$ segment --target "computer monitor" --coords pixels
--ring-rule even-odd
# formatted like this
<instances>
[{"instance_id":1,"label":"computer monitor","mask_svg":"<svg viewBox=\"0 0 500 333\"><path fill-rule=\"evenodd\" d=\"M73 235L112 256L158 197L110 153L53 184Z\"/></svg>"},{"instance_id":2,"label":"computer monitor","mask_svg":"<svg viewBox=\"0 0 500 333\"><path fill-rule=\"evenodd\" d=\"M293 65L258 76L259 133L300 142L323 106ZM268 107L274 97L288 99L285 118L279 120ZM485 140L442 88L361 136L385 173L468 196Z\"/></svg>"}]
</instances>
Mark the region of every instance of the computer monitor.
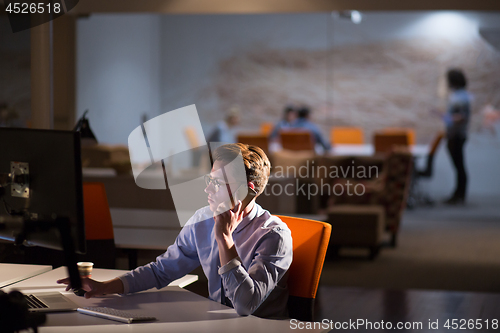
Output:
<instances>
[{"instance_id":1,"label":"computer monitor","mask_svg":"<svg viewBox=\"0 0 500 333\"><path fill-rule=\"evenodd\" d=\"M70 231L76 252L85 254L86 246L83 205L80 133L71 131L47 130L12 128L0 128L0 219L15 216L19 216L29 221L32 227L38 221L50 221L59 218L69 219ZM63 250L63 243L61 239L59 230L52 228L45 230L40 230L31 228L33 232L26 233L23 238L27 244L49 248ZM0 228L0 238L14 241L20 231L15 228Z\"/></svg>"}]
</instances>

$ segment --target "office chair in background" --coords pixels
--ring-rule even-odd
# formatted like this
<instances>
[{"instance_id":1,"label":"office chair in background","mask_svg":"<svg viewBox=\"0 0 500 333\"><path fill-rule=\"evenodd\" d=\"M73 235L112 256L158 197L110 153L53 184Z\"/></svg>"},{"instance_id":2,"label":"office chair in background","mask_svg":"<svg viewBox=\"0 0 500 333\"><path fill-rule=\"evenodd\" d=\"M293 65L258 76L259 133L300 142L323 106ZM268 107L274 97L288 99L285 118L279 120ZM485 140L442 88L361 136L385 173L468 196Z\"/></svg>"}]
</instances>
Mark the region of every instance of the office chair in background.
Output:
<instances>
[{"instance_id":1,"label":"office chair in background","mask_svg":"<svg viewBox=\"0 0 500 333\"><path fill-rule=\"evenodd\" d=\"M314 151L315 147L315 143L314 142L313 137L310 132L306 131L300 131L295 130L291 131L281 131L280 136L282 148L286 150L301 151Z\"/></svg>"},{"instance_id":2,"label":"office chair in background","mask_svg":"<svg viewBox=\"0 0 500 333\"><path fill-rule=\"evenodd\" d=\"M439 132L436 136L430 146L429 152L426 158L426 165L425 169L421 170L414 168L411 185L410 192L408 200L408 208L413 208L419 205L433 205L434 201L428 194L423 192L420 187L420 182L422 178L431 178L433 174L433 160L438 148L441 141L444 137L444 132Z\"/></svg>"},{"instance_id":3,"label":"office chair in background","mask_svg":"<svg viewBox=\"0 0 500 333\"><path fill-rule=\"evenodd\" d=\"M291 231L293 243L293 260L291 266L288 271L288 283L289 295L288 308L290 318L308 321L314 321L314 303L331 233L331 225L323 222L300 218L284 216L278 216L281 220L286 223Z\"/></svg>"},{"instance_id":4,"label":"office chair in background","mask_svg":"<svg viewBox=\"0 0 500 333\"><path fill-rule=\"evenodd\" d=\"M84 212L87 244L87 253L79 258L82 261L93 261L94 267L105 268L115 268L116 251L115 247L114 236L112 221L104 184L96 182L83 182L83 189Z\"/></svg>"},{"instance_id":5,"label":"office chair in background","mask_svg":"<svg viewBox=\"0 0 500 333\"><path fill-rule=\"evenodd\" d=\"M373 137L373 141L375 153L387 153L394 149L394 146L403 146L407 147L409 143L408 135L406 133L396 132L385 132L375 132Z\"/></svg>"},{"instance_id":6,"label":"office chair in background","mask_svg":"<svg viewBox=\"0 0 500 333\"><path fill-rule=\"evenodd\" d=\"M237 142L260 147L266 154L268 156L270 156L269 151L269 136L265 134L259 133L255 133L257 134L238 134L237 138Z\"/></svg>"},{"instance_id":7,"label":"office chair in background","mask_svg":"<svg viewBox=\"0 0 500 333\"><path fill-rule=\"evenodd\" d=\"M330 136L330 141L332 145L339 144L364 144L364 133L362 128L358 127L335 127L331 129Z\"/></svg>"}]
</instances>

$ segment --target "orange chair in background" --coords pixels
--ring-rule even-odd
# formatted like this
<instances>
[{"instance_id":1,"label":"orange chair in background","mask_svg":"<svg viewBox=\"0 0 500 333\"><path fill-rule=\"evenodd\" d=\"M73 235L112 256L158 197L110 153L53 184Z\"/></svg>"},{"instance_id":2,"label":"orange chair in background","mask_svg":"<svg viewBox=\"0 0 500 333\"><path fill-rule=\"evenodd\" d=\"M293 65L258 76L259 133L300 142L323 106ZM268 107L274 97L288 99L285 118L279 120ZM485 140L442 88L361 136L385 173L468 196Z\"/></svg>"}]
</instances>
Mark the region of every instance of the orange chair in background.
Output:
<instances>
[{"instance_id":1,"label":"orange chair in background","mask_svg":"<svg viewBox=\"0 0 500 333\"><path fill-rule=\"evenodd\" d=\"M195 148L201 146L201 143L194 127L190 126L188 126L184 128L184 134L185 134L188 141L189 145L191 148Z\"/></svg>"},{"instance_id":2,"label":"orange chair in background","mask_svg":"<svg viewBox=\"0 0 500 333\"><path fill-rule=\"evenodd\" d=\"M389 152L394 149L394 146L408 146L408 136L406 133L398 132L376 132L374 135L373 142L375 150L375 153L385 153Z\"/></svg>"},{"instance_id":3,"label":"orange chair in background","mask_svg":"<svg viewBox=\"0 0 500 333\"><path fill-rule=\"evenodd\" d=\"M306 131L281 131L280 136L282 148L288 150L300 151L307 150L314 151L315 146L313 138L310 132Z\"/></svg>"},{"instance_id":4,"label":"orange chair in background","mask_svg":"<svg viewBox=\"0 0 500 333\"><path fill-rule=\"evenodd\" d=\"M413 128L395 127L389 127L382 129L381 133L396 134L403 134L407 135L408 139L408 145L415 145L416 141L416 136L415 131Z\"/></svg>"},{"instance_id":5,"label":"orange chair in background","mask_svg":"<svg viewBox=\"0 0 500 333\"><path fill-rule=\"evenodd\" d=\"M87 253L79 258L82 261L90 261L94 262L95 267L104 268L115 268L115 248L113 226L105 188L103 183L93 182L83 182L83 189L84 213L87 245Z\"/></svg>"},{"instance_id":6,"label":"orange chair in background","mask_svg":"<svg viewBox=\"0 0 500 333\"><path fill-rule=\"evenodd\" d=\"M260 128L261 134L268 136L270 135L275 125L273 123L269 122L263 122L262 124L261 122Z\"/></svg>"},{"instance_id":7,"label":"orange chair in background","mask_svg":"<svg viewBox=\"0 0 500 333\"><path fill-rule=\"evenodd\" d=\"M238 134L237 138L237 142L246 144L251 145L257 146L264 150L265 154L269 156L269 139L268 135L258 133L256 134Z\"/></svg>"},{"instance_id":8,"label":"orange chair in background","mask_svg":"<svg viewBox=\"0 0 500 333\"><path fill-rule=\"evenodd\" d=\"M288 272L288 283L289 295L288 308L290 317L301 320L312 321L314 318L313 312L315 299L324 262L331 233L331 225L327 223L323 222L300 218L285 216L278 216L282 221L286 223L291 231L293 243L293 260Z\"/></svg>"},{"instance_id":9,"label":"orange chair in background","mask_svg":"<svg viewBox=\"0 0 500 333\"><path fill-rule=\"evenodd\" d=\"M364 133L362 128L356 127L335 127L331 129L330 136L330 141L332 145L339 144L364 144Z\"/></svg>"}]
</instances>

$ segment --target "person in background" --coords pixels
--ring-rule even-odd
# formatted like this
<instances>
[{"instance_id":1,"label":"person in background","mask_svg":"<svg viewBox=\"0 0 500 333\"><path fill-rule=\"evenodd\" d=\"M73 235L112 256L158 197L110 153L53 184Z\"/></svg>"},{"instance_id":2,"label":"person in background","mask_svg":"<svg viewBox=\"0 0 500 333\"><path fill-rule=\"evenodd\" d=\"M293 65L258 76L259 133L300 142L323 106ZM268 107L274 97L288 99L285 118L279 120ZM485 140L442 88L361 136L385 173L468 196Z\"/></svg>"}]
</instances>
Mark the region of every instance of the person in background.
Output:
<instances>
[{"instance_id":1,"label":"person in background","mask_svg":"<svg viewBox=\"0 0 500 333\"><path fill-rule=\"evenodd\" d=\"M227 113L224 121L219 121L215 127L207 138L207 143L212 142L236 143L236 135L235 128L239 124L240 120L240 112L238 106L233 106Z\"/></svg>"},{"instance_id":2,"label":"person in background","mask_svg":"<svg viewBox=\"0 0 500 333\"><path fill-rule=\"evenodd\" d=\"M297 118L297 113L294 107L290 105L289 105L284 108L284 112L282 120L277 123L273 129L269 137L271 139L269 140L274 140L278 139L279 134L281 130L285 130L293 128L295 122Z\"/></svg>"},{"instance_id":3,"label":"person in background","mask_svg":"<svg viewBox=\"0 0 500 333\"><path fill-rule=\"evenodd\" d=\"M447 109L447 111L443 119L446 127L447 147L450 156L456 172L456 187L454 192L451 197L443 202L447 204L464 204L466 196L467 175L464 163L464 147L467 137L467 131L470 117L471 107L471 95L466 91L467 84L467 80L461 69L449 69L446 75L448 87L450 91Z\"/></svg>"},{"instance_id":4,"label":"person in background","mask_svg":"<svg viewBox=\"0 0 500 333\"><path fill-rule=\"evenodd\" d=\"M294 124L293 128L300 129L304 129L310 132L315 140L315 145L320 144L323 148L325 152L329 151L331 147L329 142L324 139L318 126L309 120L310 114L310 109L306 107L303 107L298 110L298 119Z\"/></svg>"}]
</instances>

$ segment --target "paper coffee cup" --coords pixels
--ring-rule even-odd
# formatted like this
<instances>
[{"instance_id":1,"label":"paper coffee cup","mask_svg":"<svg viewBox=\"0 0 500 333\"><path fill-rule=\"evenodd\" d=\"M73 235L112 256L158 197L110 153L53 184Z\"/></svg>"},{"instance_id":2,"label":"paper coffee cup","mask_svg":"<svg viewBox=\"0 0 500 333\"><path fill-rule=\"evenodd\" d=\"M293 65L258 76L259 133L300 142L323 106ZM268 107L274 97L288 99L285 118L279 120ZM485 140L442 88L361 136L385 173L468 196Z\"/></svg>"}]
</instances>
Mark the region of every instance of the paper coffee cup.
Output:
<instances>
[{"instance_id":1,"label":"paper coffee cup","mask_svg":"<svg viewBox=\"0 0 500 333\"><path fill-rule=\"evenodd\" d=\"M81 277L90 277L92 272L93 266L94 264L91 262L78 262L77 265L79 273Z\"/></svg>"}]
</instances>

